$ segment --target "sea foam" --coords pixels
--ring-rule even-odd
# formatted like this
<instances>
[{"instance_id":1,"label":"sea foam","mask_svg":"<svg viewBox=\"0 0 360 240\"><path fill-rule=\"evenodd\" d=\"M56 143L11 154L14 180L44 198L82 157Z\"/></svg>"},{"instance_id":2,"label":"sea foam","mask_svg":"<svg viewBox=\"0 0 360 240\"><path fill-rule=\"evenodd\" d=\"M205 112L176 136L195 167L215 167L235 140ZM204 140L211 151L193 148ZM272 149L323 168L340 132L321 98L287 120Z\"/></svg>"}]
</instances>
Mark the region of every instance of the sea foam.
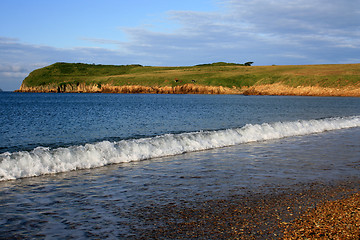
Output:
<instances>
[{"instance_id":1,"label":"sea foam","mask_svg":"<svg viewBox=\"0 0 360 240\"><path fill-rule=\"evenodd\" d=\"M23 151L11 153L8 152L0 154L0 181L64 172L82 169L88 169L112 164L128 162L181 154L185 153L229 146L257 141L276 139L293 136L310 134L333 130L356 127L360 127L360 116L351 116L353 117L331 118L316 120L305 120L290 122L281 122L258 124L248 124L240 128L212 131L204 131L176 134L169 134L148 138L124 140L116 142L103 141L101 142L63 148L52 149L44 147L38 147L31 151Z\"/></svg>"}]
</instances>

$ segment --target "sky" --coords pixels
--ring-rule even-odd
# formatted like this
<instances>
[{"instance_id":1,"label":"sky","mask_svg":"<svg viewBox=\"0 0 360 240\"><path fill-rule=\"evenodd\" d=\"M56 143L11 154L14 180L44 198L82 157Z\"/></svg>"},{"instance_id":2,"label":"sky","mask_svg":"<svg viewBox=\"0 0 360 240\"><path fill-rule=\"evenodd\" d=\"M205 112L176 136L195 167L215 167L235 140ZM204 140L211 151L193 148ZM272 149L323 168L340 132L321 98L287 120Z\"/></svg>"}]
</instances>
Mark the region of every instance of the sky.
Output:
<instances>
[{"instance_id":1,"label":"sky","mask_svg":"<svg viewBox=\"0 0 360 240\"><path fill-rule=\"evenodd\" d=\"M63 0L59 1L43 0L0 0L0 88L5 91L11 91L19 89L23 79L33 70L58 62L74 62L117 65L138 64L149 66L189 66L220 61L238 63L252 61L256 65L340 64L347 63L360 63L360 0L191 0Z\"/></svg>"}]
</instances>

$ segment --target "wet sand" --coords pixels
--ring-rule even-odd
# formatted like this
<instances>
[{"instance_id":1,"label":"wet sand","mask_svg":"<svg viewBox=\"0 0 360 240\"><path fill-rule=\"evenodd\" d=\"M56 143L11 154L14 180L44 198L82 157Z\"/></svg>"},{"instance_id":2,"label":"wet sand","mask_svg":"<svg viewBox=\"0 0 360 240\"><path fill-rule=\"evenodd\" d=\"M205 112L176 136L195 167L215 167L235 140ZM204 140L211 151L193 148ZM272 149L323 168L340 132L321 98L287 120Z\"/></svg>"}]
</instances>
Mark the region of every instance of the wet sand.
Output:
<instances>
[{"instance_id":1,"label":"wet sand","mask_svg":"<svg viewBox=\"0 0 360 240\"><path fill-rule=\"evenodd\" d=\"M360 179L339 182L325 183L318 182L309 184L299 184L294 186L258 189L253 192L248 191L246 194L229 196L222 199L216 199L199 202L185 200L180 204L168 204L164 206L152 206L141 209L134 214L141 220L138 226L131 228L134 235L126 237L137 239L307 239L360 239Z\"/></svg>"}]
</instances>

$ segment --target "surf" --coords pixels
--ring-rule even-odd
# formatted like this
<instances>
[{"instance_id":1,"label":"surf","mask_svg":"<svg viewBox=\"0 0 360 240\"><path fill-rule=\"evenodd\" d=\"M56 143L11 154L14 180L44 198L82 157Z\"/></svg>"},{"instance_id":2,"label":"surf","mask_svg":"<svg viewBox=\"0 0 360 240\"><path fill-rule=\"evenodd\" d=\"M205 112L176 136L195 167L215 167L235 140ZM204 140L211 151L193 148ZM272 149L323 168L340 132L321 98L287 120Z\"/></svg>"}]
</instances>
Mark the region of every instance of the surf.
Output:
<instances>
[{"instance_id":1,"label":"surf","mask_svg":"<svg viewBox=\"0 0 360 240\"><path fill-rule=\"evenodd\" d=\"M347 128L360 127L360 116L352 116L350 117L332 118L309 120L303 120L288 122L280 122L257 124L248 124L239 128L211 131L203 131L175 134L167 134L153 137L137 139L130 139L118 141L105 141L94 143L67 147L63 147L52 149L48 147L38 147L30 151L21 151L12 153L8 152L0 154L0 181L39 176L49 174L101 167L106 165L145 160L150 159L218 148L259 141L263 141L288 137L306 135Z\"/></svg>"}]
</instances>

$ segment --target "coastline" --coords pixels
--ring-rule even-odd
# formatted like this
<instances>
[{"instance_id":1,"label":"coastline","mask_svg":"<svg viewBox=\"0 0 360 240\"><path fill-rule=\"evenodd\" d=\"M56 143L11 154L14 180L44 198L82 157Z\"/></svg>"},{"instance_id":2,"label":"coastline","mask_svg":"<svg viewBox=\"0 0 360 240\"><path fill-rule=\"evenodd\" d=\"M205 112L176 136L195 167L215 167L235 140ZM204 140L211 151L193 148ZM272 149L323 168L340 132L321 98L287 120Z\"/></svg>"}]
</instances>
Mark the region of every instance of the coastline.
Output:
<instances>
[{"instance_id":1,"label":"coastline","mask_svg":"<svg viewBox=\"0 0 360 240\"><path fill-rule=\"evenodd\" d=\"M235 87L231 88L220 86L207 86L191 84L186 84L172 87L170 86L161 87L155 86L128 85L120 86L115 86L107 84L99 87L98 85L89 85L81 84L77 86L73 86L69 84L58 87L47 86L29 87L21 86L20 89L14 92L26 92L49 93L127 93L132 94L136 93L155 94L232 94L255 95L263 95L312 96L320 96L327 97L325 96L340 97L360 97L360 88L327 88L316 86L291 87L280 83L275 83L273 84L268 84L256 85L248 87L237 88Z\"/></svg>"},{"instance_id":2,"label":"coastline","mask_svg":"<svg viewBox=\"0 0 360 240\"><path fill-rule=\"evenodd\" d=\"M322 96L327 97L325 96L332 97L360 97L360 88L349 88L351 87L343 88L327 88L315 86L309 86L295 87L297 88L287 86L279 83L274 83L276 84L257 85L250 87L246 90L245 90L244 94L249 95L281 95L304 96Z\"/></svg>"},{"instance_id":3,"label":"coastline","mask_svg":"<svg viewBox=\"0 0 360 240\"><path fill-rule=\"evenodd\" d=\"M307 96L337 96L360 97L360 85L359 78L360 64L333 64L311 65L247 66L223 62L203 65L176 67L158 67L135 65L97 65L78 63L63 63L59 62L33 71L24 79L18 92L52 92L61 93L65 92L80 93L141 93L164 94L233 94L256 95L284 95Z\"/></svg>"},{"instance_id":4,"label":"coastline","mask_svg":"<svg viewBox=\"0 0 360 240\"><path fill-rule=\"evenodd\" d=\"M164 206L157 206L141 209L137 214L139 218L144 219L143 225L135 230L138 235L140 233L141 239L153 238L158 239L164 238L177 239L193 239L197 238L204 239L212 238L225 239L342 239L360 239L360 203L359 180L348 180L334 183L324 183L318 182L296 185L291 188L275 188L268 193L253 192L243 195L230 196L223 199L215 199L202 202L187 202L181 206L171 204Z\"/></svg>"}]
</instances>

